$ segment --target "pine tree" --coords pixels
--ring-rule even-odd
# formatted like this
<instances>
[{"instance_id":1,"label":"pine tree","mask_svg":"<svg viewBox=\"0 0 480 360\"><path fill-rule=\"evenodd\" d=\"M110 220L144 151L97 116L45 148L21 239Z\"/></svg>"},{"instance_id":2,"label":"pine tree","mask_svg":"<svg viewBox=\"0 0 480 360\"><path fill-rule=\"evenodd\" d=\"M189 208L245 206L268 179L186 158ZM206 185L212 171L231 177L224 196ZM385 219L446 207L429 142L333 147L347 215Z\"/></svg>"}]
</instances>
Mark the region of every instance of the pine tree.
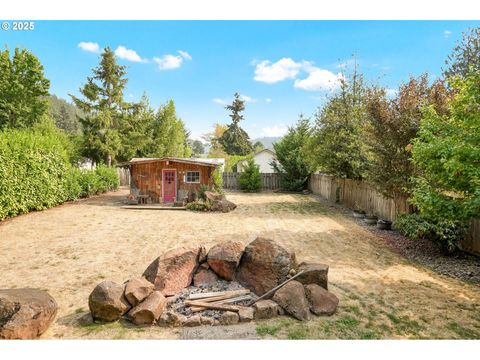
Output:
<instances>
[{"instance_id":1,"label":"pine tree","mask_svg":"<svg viewBox=\"0 0 480 360\"><path fill-rule=\"evenodd\" d=\"M84 142L84 155L90 158L97 163L103 161L107 166L111 166L121 148L121 139L120 132L124 118L125 105L123 99L123 92L127 83L126 72L126 67L117 64L114 52L107 46L101 55L100 65L93 69L93 76L87 78L87 83L80 89L80 93L84 96L84 100L70 94L76 106L82 110L85 116L80 119L83 126Z\"/></svg>"},{"instance_id":2,"label":"pine tree","mask_svg":"<svg viewBox=\"0 0 480 360\"><path fill-rule=\"evenodd\" d=\"M44 77L43 67L37 57L27 50L16 48L12 59L9 50L0 51L0 129L5 128L23 128L30 127L39 122L44 115L48 112L48 102L47 97L50 84L49 80Z\"/></svg>"},{"instance_id":3,"label":"pine tree","mask_svg":"<svg viewBox=\"0 0 480 360\"><path fill-rule=\"evenodd\" d=\"M232 155L246 155L252 152L253 148L248 135L239 125L239 122L244 119L242 113L245 109L245 103L241 98L239 93L234 93L234 99L231 105L228 105L224 108L231 111L230 118L231 116L232 121L219 139L217 140L222 146L227 154Z\"/></svg>"}]
</instances>

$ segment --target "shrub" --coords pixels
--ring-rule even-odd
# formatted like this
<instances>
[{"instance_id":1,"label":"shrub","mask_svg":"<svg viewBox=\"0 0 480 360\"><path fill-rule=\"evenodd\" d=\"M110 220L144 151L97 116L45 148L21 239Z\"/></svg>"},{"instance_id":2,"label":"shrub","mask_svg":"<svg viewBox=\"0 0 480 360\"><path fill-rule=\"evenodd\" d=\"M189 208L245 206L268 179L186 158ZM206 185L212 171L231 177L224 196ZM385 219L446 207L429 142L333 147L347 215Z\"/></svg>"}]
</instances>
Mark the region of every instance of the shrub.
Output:
<instances>
[{"instance_id":1,"label":"shrub","mask_svg":"<svg viewBox=\"0 0 480 360\"><path fill-rule=\"evenodd\" d=\"M201 184L198 191L198 198L205 201L206 199L205 191L209 191L209 187L205 184Z\"/></svg>"},{"instance_id":2,"label":"shrub","mask_svg":"<svg viewBox=\"0 0 480 360\"><path fill-rule=\"evenodd\" d=\"M403 235L413 240L425 239L436 242L445 252L452 253L459 248L459 243L465 235L467 230L463 222L459 221L444 219L446 220L435 221L429 220L418 214L403 214L398 216L394 223L394 227Z\"/></svg>"},{"instance_id":3,"label":"shrub","mask_svg":"<svg viewBox=\"0 0 480 360\"><path fill-rule=\"evenodd\" d=\"M214 171L212 176L213 180L213 190L218 193L222 194L224 193L223 184L223 175L219 168L216 168Z\"/></svg>"},{"instance_id":4,"label":"shrub","mask_svg":"<svg viewBox=\"0 0 480 360\"><path fill-rule=\"evenodd\" d=\"M198 199L194 201L187 204L186 207L187 210L198 211L210 211L212 207L212 204L210 200L204 200Z\"/></svg>"},{"instance_id":5,"label":"shrub","mask_svg":"<svg viewBox=\"0 0 480 360\"><path fill-rule=\"evenodd\" d=\"M244 170L240 175L239 179L240 189L246 192L255 192L260 190L261 186L261 177L259 169L259 166L255 164L253 159L249 159L247 165Z\"/></svg>"},{"instance_id":6,"label":"shrub","mask_svg":"<svg viewBox=\"0 0 480 360\"><path fill-rule=\"evenodd\" d=\"M70 162L70 155L65 144L66 139L54 131L24 130L5 130L0 133L0 220L34 210L43 210L57 205L67 201L118 188L119 182L115 169L100 166L93 170L81 170L72 166Z\"/></svg>"}]
</instances>

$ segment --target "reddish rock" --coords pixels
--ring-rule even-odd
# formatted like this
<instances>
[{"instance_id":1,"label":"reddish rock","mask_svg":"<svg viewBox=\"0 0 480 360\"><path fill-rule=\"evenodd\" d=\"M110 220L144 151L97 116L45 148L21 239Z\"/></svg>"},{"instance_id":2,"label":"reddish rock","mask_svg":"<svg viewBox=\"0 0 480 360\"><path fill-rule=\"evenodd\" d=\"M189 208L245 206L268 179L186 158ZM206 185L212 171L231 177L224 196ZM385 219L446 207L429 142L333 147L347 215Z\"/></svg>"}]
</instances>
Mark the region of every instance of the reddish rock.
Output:
<instances>
[{"instance_id":1,"label":"reddish rock","mask_svg":"<svg viewBox=\"0 0 480 360\"><path fill-rule=\"evenodd\" d=\"M295 279L305 285L312 284L316 284L322 287L328 291L328 274L329 266L325 264L317 263L310 263L302 262L298 268L298 272L304 271L304 273Z\"/></svg>"},{"instance_id":2,"label":"reddish rock","mask_svg":"<svg viewBox=\"0 0 480 360\"><path fill-rule=\"evenodd\" d=\"M322 287L316 284L310 284L305 286L305 290L306 296L310 306L310 310L317 315L331 315L335 312L339 302L339 299L332 293L326 290Z\"/></svg>"},{"instance_id":3,"label":"reddish rock","mask_svg":"<svg viewBox=\"0 0 480 360\"><path fill-rule=\"evenodd\" d=\"M277 303L271 300L261 300L257 302L253 305L253 306L255 310L255 319L259 320L262 319L269 319L275 317L279 315L279 307Z\"/></svg>"},{"instance_id":4,"label":"reddish rock","mask_svg":"<svg viewBox=\"0 0 480 360\"><path fill-rule=\"evenodd\" d=\"M166 296L170 296L175 294L191 284L193 276L198 265L198 257L200 250L199 248L195 248L191 249L183 247L171 250L163 254L151 263L145 271L143 275L149 281L155 285L155 289L160 291Z\"/></svg>"},{"instance_id":5,"label":"reddish rock","mask_svg":"<svg viewBox=\"0 0 480 360\"><path fill-rule=\"evenodd\" d=\"M154 291L142 302L132 309L128 314L134 324L138 325L149 324L153 324L157 320L158 320L165 309L167 303L165 298L160 291Z\"/></svg>"},{"instance_id":6,"label":"reddish rock","mask_svg":"<svg viewBox=\"0 0 480 360\"><path fill-rule=\"evenodd\" d=\"M306 296L303 284L297 281L293 280L285 285L283 287L276 291L274 297L273 295L273 300L281 306L285 311L287 313L299 320L310 320L311 316L310 311L310 306Z\"/></svg>"},{"instance_id":7,"label":"reddish rock","mask_svg":"<svg viewBox=\"0 0 480 360\"><path fill-rule=\"evenodd\" d=\"M227 213L236 209L237 205L232 202L228 200L224 199L225 200L217 200L213 201L212 207L211 210L214 211L220 212Z\"/></svg>"},{"instance_id":8,"label":"reddish rock","mask_svg":"<svg viewBox=\"0 0 480 360\"><path fill-rule=\"evenodd\" d=\"M246 247L237 271L236 278L241 284L253 291L258 295L262 295L287 279L290 270L296 266L295 254L290 252L271 239L258 237Z\"/></svg>"},{"instance_id":9,"label":"reddish rock","mask_svg":"<svg viewBox=\"0 0 480 360\"><path fill-rule=\"evenodd\" d=\"M97 320L108 321L113 321L117 320L128 311L131 307L124 295L124 285L120 285L112 281L107 280L102 282L95 287L89 297L89 307L93 318Z\"/></svg>"},{"instance_id":10,"label":"reddish rock","mask_svg":"<svg viewBox=\"0 0 480 360\"><path fill-rule=\"evenodd\" d=\"M245 246L241 242L227 241L213 246L208 253L207 261L210 267L216 274L225 279L230 281L235 279L235 273L243 253Z\"/></svg>"},{"instance_id":11,"label":"reddish rock","mask_svg":"<svg viewBox=\"0 0 480 360\"><path fill-rule=\"evenodd\" d=\"M57 303L48 293L39 289L24 288L20 289L0 289L0 339L7 339L11 340L18 339L33 339L37 338L46 331L55 318L57 311Z\"/></svg>"},{"instance_id":12,"label":"reddish rock","mask_svg":"<svg viewBox=\"0 0 480 360\"><path fill-rule=\"evenodd\" d=\"M214 284L218 279L217 275L212 271L211 270L199 269L194 276L193 280L193 284L195 287L206 286L210 286Z\"/></svg>"},{"instance_id":13,"label":"reddish rock","mask_svg":"<svg viewBox=\"0 0 480 360\"><path fill-rule=\"evenodd\" d=\"M154 285L143 277L139 278L134 278L128 281L125 287L125 296L128 301L132 306L136 306L146 298L152 293L154 289Z\"/></svg>"},{"instance_id":14,"label":"reddish rock","mask_svg":"<svg viewBox=\"0 0 480 360\"><path fill-rule=\"evenodd\" d=\"M236 312L226 311L221 315L219 319L219 323L222 325L231 325L235 324L239 322L239 316Z\"/></svg>"},{"instance_id":15,"label":"reddish rock","mask_svg":"<svg viewBox=\"0 0 480 360\"><path fill-rule=\"evenodd\" d=\"M248 322L253 320L254 318L255 312L253 307L244 307L239 310L238 314L240 322Z\"/></svg>"}]
</instances>

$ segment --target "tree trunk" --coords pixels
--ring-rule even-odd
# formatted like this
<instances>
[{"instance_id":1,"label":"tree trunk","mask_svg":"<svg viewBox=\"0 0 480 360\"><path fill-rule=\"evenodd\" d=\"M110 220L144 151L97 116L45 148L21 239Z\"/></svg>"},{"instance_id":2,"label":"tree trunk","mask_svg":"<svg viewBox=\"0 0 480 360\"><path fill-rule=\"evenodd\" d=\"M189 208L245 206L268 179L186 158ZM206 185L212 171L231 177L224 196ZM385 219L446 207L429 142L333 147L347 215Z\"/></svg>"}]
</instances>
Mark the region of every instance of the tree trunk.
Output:
<instances>
[{"instance_id":1,"label":"tree trunk","mask_svg":"<svg viewBox=\"0 0 480 360\"><path fill-rule=\"evenodd\" d=\"M105 160L107 167L111 167L112 159L111 155L109 153L106 157L106 162Z\"/></svg>"}]
</instances>

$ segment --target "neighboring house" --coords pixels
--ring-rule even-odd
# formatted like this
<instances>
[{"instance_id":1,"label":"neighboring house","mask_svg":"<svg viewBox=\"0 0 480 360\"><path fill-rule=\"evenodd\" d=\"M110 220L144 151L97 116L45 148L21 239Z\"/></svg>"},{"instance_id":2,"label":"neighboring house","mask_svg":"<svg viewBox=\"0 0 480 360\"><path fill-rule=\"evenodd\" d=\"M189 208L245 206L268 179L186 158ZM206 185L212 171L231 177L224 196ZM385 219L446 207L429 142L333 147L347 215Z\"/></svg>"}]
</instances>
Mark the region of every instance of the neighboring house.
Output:
<instances>
[{"instance_id":1,"label":"neighboring house","mask_svg":"<svg viewBox=\"0 0 480 360\"><path fill-rule=\"evenodd\" d=\"M271 162L276 159L275 153L269 149L264 149L253 155L254 163L259 166L260 173L273 173L274 171L273 167L271 166ZM237 163L237 172L243 172L243 168L247 166L247 160L242 160Z\"/></svg>"},{"instance_id":2,"label":"neighboring house","mask_svg":"<svg viewBox=\"0 0 480 360\"><path fill-rule=\"evenodd\" d=\"M209 159L202 159L202 161L186 158L162 157L164 158L134 158L123 166L129 167L131 176L131 181L130 186L132 195L148 197L149 202L156 203L166 203L183 200L190 190L197 191L199 190L200 185L204 184L210 187L213 185L213 172L218 165L211 162L203 161Z\"/></svg>"},{"instance_id":3,"label":"neighboring house","mask_svg":"<svg viewBox=\"0 0 480 360\"><path fill-rule=\"evenodd\" d=\"M190 160L198 161L201 162L214 164L218 166L219 166L220 173L224 171L225 161L225 159L223 158L209 158L203 157L201 158L190 158Z\"/></svg>"}]
</instances>

